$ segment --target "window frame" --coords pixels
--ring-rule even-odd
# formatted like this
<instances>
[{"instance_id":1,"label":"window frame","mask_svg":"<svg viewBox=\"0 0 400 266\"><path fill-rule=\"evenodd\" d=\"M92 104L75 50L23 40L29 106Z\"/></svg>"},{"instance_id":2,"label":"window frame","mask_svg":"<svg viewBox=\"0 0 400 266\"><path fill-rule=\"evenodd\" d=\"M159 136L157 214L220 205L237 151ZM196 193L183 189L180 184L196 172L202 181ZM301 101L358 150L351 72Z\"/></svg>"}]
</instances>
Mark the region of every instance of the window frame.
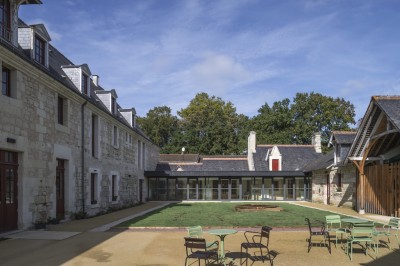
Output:
<instances>
[{"instance_id":1,"label":"window frame","mask_svg":"<svg viewBox=\"0 0 400 266\"><path fill-rule=\"evenodd\" d=\"M9 68L2 66L2 95L9 97L11 97L11 71ZM6 73L6 81L5 78L4 73L5 75Z\"/></svg>"},{"instance_id":2,"label":"window frame","mask_svg":"<svg viewBox=\"0 0 400 266\"><path fill-rule=\"evenodd\" d=\"M58 124L63 125L65 125L65 108L64 103L65 105L65 99L59 95L58 94L57 101L57 120Z\"/></svg>"},{"instance_id":3,"label":"window frame","mask_svg":"<svg viewBox=\"0 0 400 266\"><path fill-rule=\"evenodd\" d=\"M40 64L42 65L46 65L46 41L37 34L35 34L34 39L34 60Z\"/></svg>"},{"instance_id":4,"label":"window frame","mask_svg":"<svg viewBox=\"0 0 400 266\"><path fill-rule=\"evenodd\" d=\"M116 148L120 147L119 146L119 130L117 126L115 125L113 125L112 136L112 145Z\"/></svg>"},{"instance_id":5,"label":"window frame","mask_svg":"<svg viewBox=\"0 0 400 266\"><path fill-rule=\"evenodd\" d=\"M83 73L82 74L82 93L89 96L89 76L87 74Z\"/></svg>"},{"instance_id":6,"label":"window frame","mask_svg":"<svg viewBox=\"0 0 400 266\"><path fill-rule=\"evenodd\" d=\"M8 41L11 41L11 5L9 0L3 0L1 1L0 10L1 16L0 27L1 33L0 31L0 36Z\"/></svg>"},{"instance_id":7,"label":"window frame","mask_svg":"<svg viewBox=\"0 0 400 266\"><path fill-rule=\"evenodd\" d=\"M95 205L99 204L98 189L98 180L99 176L98 173L92 172L90 174L90 205Z\"/></svg>"}]
</instances>

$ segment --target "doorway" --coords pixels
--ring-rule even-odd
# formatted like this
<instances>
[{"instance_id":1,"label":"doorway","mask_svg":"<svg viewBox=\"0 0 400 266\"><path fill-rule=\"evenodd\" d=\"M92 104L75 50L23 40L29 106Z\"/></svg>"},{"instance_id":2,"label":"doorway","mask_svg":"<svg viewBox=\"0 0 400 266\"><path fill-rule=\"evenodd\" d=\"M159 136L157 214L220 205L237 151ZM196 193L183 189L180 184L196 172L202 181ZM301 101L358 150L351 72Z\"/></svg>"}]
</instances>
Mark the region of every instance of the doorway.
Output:
<instances>
[{"instance_id":1,"label":"doorway","mask_svg":"<svg viewBox=\"0 0 400 266\"><path fill-rule=\"evenodd\" d=\"M18 205L17 199L18 189L17 185L18 181L17 171L18 169L18 154L15 152L4 151L0 150L0 232L5 231L13 230L17 229L18 219L18 215L17 211Z\"/></svg>"},{"instance_id":2,"label":"doorway","mask_svg":"<svg viewBox=\"0 0 400 266\"><path fill-rule=\"evenodd\" d=\"M59 159L57 159L56 176L56 218L62 221L65 217L65 160Z\"/></svg>"}]
</instances>

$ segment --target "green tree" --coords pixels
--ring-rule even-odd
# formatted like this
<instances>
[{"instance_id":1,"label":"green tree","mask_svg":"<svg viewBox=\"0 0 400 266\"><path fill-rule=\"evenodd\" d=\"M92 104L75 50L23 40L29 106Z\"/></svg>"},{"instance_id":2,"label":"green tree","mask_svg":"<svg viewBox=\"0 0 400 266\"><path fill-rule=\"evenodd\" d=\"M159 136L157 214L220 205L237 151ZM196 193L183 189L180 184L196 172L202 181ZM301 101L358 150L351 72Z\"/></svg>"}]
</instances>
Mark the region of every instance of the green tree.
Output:
<instances>
[{"instance_id":1,"label":"green tree","mask_svg":"<svg viewBox=\"0 0 400 266\"><path fill-rule=\"evenodd\" d=\"M290 100L286 98L282 101L274 102L272 108L266 103L258 111L259 114L252 119L253 130L257 131L257 139L259 143L280 144L290 144L292 140L293 117L290 104Z\"/></svg>"},{"instance_id":2,"label":"green tree","mask_svg":"<svg viewBox=\"0 0 400 266\"><path fill-rule=\"evenodd\" d=\"M185 147L187 152L211 155L220 154L235 154L239 153L237 128L238 126L238 116L236 113L236 109L231 102L225 102L220 98L214 96L210 97L207 93L198 93L186 108L180 110L177 114L181 117L180 124L180 128L182 136L181 141L181 145Z\"/></svg>"},{"instance_id":3,"label":"green tree","mask_svg":"<svg viewBox=\"0 0 400 266\"><path fill-rule=\"evenodd\" d=\"M335 98L322 95L318 93L310 92L312 93L297 93L292 105L293 119L293 143L300 144L311 144L311 137L314 132L321 132L322 142L326 145L333 130L351 130L349 124L355 124L354 118L355 114L354 105L342 98Z\"/></svg>"},{"instance_id":4,"label":"green tree","mask_svg":"<svg viewBox=\"0 0 400 266\"><path fill-rule=\"evenodd\" d=\"M146 115L146 117L138 117L137 122L147 136L156 144L162 149L161 153L168 153L177 152L177 148L174 145L174 137L176 137L178 130L178 118L172 115L170 107L164 106L152 108Z\"/></svg>"}]
</instances>

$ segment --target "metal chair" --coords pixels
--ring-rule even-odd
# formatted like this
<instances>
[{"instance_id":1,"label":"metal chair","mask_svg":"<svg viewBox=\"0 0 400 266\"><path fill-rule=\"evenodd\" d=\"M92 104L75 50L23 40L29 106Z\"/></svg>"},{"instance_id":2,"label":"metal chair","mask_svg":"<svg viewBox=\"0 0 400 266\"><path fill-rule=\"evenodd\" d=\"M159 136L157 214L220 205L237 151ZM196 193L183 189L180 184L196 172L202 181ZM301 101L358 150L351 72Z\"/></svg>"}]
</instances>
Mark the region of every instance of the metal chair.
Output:
<instances>
[{"instance_id":1,"label":"metal chair","mask_svg":"<svg viewBox=\"0 0 400 266\"><path fill-rule=\"evenodd\" d=\"M321 245L322 241L325 247L326 245L328 248L329 253L331 254L330 236L328 231L326 231L325 224L322 222L318 221L318 227L312 226L312 225L309 218L304 218L307 223L309 230L309 238L307 239L308 243L308 253L309 253L313 245ZM317 237L321 239L317 240L320 242L313 242L313 238L315 239Z\"/></svg>"},{"instance_id":2,"label":"metal chair","mask_svg":"<svg viewBox=\"0 0 400 266\"><path fill-rule=\"evenodd\" d=\"M204 260L206 266L210 261L211 259L216 262L217 260L218 262L218 255L217 251L212 250L208 250L206 246L206 240L203 238L199 238L185 237L185 242L184 246L186 247L186 253L185 266L186 266L189 259L194 259L198 260L198 265L200 266L200 260ZM215 241L215 242L218 248L218 241Z\"/></svg>"},{"instance_id":3,"label":"metal chair","mask_svg":"<svg viewBox=\"0 0 400 266\"><path fill-rule=\"evenodd\" d=\"M353 248L353 244L356 243L360 244L360 243L364 242L365 244L365 255L367 255L368 244L370 245L374 244L374 252L376 255L376 244L373 239L374 226L374 222L369 222L367 223L360 223L354 224L351 230L351 234L348 236L346 246L346 254L349 255L349 248L350 250L350 258L352 261Z\"/></svg>"},{"instance_id":4,"label":"metal chair","mask_svg":"<svg viewBox=\"0 0 400 266\"><path fill-rule=\"evenodd\" d=\"M343 228L342 226L341 219L340 215L328 215L324 217L326 218L326 231L328 231L328 233L335 233L335 247L337 248L338 237L340 234L341 238L342 240L343 238L343 234L345 234L347 239L347 234L351 232L350 231L348 228Z\"/></svg>"},{"instance_id":5,"label":"metal chair","mask_svg":"<svg viewBox=\"0 0 400 266\"><path fill-rule=\"evenodd\" d=\"M193 227L188 227L187 229L189 237L201 238L205 238L203 236L203 231L201 226L191 226ZM218 248L218 245L214 244L217 242L213 241L215 242L206 242L207 249L213 249Z\"/></svg>"},{"instance_id":6,"label":"metal chair","mask_svg":"<svg viewBox=\"0 0 400 266\"><path fill-rule=\"evenodd\" d=\"M396 238L397 242L400 248L399 234L400 228L400 218L396 218L394 217L390 219L388 224L383 225L383 227L379 229L378 231L376 227L372 235L376 238L375 244L376 242L376 249L378 254L378 249L379 236L383 236L387 237L388 241L389 244L390 242L390 236L393 234Z\"/></svg>"},{"instance_id":7,"label":"metal chair","mask_svg":"<svg viewBox=\"0 0 400 266\"><path fill-rule=\"evenodd\" d=\"M244 249L246 253L246 266L248 262L248 258L253 261L252 265L256 261L262 261L263 263L268 260L272 266L273 264L273 259L268 247L270 238L270 232L273 228L266 226L261 227L261 232L247 231L244 232L244 235L247 242L241 243L241 248L240 265L242 265L243 251ZM248 253L249 249L258 249L258 251L253 252L253 254Z\"/></svg>"}]
</instances>

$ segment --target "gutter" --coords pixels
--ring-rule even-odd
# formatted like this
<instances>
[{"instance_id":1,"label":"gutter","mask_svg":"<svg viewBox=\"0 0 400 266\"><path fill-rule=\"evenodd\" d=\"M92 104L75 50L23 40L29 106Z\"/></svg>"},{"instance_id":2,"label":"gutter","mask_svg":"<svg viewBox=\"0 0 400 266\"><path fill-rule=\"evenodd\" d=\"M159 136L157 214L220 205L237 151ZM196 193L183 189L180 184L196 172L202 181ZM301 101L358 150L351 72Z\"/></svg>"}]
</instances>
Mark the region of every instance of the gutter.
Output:
<instances>
[{"instance_id":1,"label":"gutter","mask_svg":"<svg viewBox=\"0 0 400 266\"><path fill-rule=\"evenodd\" d=\"M87 103L87 101L85 101L81 106L81 187L82 207L82 212L85 213L85 201L84 197L85 193L84 184L84 176L85 162L84 158L85 146L84 147L85 143L84 138L85 138L84 129L84 110Z\"/></svg>"}]
</instances>

